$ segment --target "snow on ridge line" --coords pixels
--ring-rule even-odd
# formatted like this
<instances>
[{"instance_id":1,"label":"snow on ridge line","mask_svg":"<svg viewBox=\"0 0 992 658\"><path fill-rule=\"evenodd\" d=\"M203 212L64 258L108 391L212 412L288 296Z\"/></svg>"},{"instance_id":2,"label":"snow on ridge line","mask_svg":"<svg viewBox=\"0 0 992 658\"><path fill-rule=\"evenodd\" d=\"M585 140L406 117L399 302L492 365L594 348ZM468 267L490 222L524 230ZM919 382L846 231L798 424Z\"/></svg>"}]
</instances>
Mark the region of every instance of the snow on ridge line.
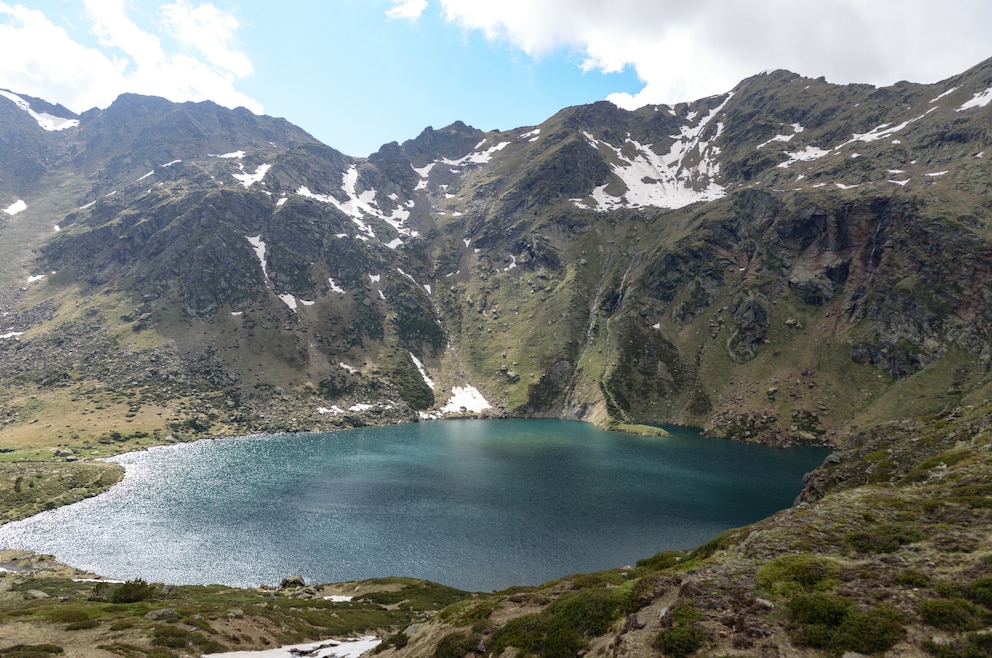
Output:
<instances>
[{"instance_id":1,"label":"snow on ridge line","mask_svg":"<svg viewBox=\"0 0 992 658\"><path fill-rule=\"evenodd\" d=\"M19 199L2 211L9 215L13 216L27 208L27 204L23 200Z\"/></svg>"},{"instance_id":2,"label":"snow on ridge line","mask_svg":"<svg viewBox=\"0 0 992 658\"><path fill-rule=\"evenodd\" d=\"M10 92L0 90L0 95L12 101L20 109L28 113L36 122L40 127L47 131L52 132L59 131L78 126L80 121L77 119L68 119L43 112L39 113L32 110L29 103L19 96Z\"/></svg>"}]
</instances>

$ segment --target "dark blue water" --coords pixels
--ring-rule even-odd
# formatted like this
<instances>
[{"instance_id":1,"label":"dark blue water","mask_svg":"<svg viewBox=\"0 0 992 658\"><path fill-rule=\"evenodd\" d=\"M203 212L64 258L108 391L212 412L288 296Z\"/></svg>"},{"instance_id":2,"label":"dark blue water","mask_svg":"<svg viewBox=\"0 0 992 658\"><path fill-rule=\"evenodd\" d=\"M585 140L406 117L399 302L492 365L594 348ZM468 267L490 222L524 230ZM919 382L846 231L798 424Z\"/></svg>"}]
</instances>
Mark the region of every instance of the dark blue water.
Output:
<instances>
[{"instance_id":1,"label":"dark blue water","mask_svg":"<svg viewBox=\"0 0 992 658\"><path fill-rule=\"evenodd\" d=\"M198 442L115 457L128 470L124 481L104 495L0 527L0 547L29 549L55 555L62 561L106 576L183 584L216 583L245 586L279 582L282 577L299 572L310 582L332 582L396 575L424 578L461 588L482 591L547 581L567 574L621 567L662 550L695 547L725 529L756 521L790 505L801 489L802 475L818 465L828 452L822 449L779 450L702 438L687 429L670 438L648 438L602 431L585 423L548 420L470 420L430 422L316 434L276 435Z\"/></svg>"}]
</instances>

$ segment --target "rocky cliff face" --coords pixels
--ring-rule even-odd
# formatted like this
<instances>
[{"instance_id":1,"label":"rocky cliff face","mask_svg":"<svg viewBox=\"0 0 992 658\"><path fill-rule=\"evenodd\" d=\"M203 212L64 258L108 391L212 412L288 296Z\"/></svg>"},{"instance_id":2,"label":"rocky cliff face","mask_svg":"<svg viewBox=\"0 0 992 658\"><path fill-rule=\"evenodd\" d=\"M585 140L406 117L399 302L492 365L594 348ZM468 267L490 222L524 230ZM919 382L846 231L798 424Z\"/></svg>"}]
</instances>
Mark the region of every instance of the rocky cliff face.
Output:
<instances>
[{"instance_id":1,"label":"rocky cliff face","mask_svg":"<svg viewBox=\"0 0 992 658\"><path fill-rule=\"evenodd\" d=\"M751 77L726 94L689 103L624 111L606 102L565 109L539 126L486 133L457 122L360 159L339 153L282 120L217 107L127 95L108 108L72 117L36 99L0 97L0 207L18 210L0 214L0 233L12 258L5 271L0 351L32 358L2 358L2 397L9 429L44 417L29 396L56 396L73 410L73 435L97 440L112 430L85 410L140 390L135 432L192 433L323 428L466 412L577 418L599 423L692 423L721 436L775 443L830 441L840 429L984 398L990 393L992 169L992 62L935 85L839 86L781 71ZM39 115L69 121L54 131Z\"/></svg>"}]
</instances>

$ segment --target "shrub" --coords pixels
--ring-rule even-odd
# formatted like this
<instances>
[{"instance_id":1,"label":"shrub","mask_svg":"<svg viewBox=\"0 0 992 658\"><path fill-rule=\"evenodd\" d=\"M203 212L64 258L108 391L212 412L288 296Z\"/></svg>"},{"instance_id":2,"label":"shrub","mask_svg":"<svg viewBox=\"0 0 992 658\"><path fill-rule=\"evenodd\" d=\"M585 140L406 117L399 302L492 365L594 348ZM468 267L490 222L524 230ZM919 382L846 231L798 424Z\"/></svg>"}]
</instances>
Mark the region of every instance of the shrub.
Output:
<instances>
[{"instance_id":1,"label":"shrub","mask_svg":"<svg viewBox=\"0 0 992 658\"><path fill-rule=\"evenodd\" d=\"M843 622L851 606L851 602L847 599L821 594L811 594L797 597L791 600L788 605L794 616L801 623L811 625L837 626Z\"/></svg>"},{"instance_id":2,"label":"shrub","mask_svg":"<svg viewBox=\"0 0 992 658\"><path fill-rule=\"evenodd\" d=\"M791 632L793 639L797 644L817 648L828 649L839 654L849 651L868 653L884 651L893 646L906 634L901 617L893 608L883 605L861 610L849 599L824 594L814 593L793 598L788 605L796 623Z\"/></svg>"},{"instance_id":3,"label":"shrub","mask_svg":"<svg viewBox=\"0 0 992 658\"><path fill-rule=\"evenodd\" d=\"M922 600L919 605L919 612L922 619L927 623L943 630L958 631L976 630L982 627L987 616L981 612L979 608L969 601L961 598L941 598Z\"/></svg>"},{"instance_id":4,"label":"shrub","mask_svg":"<svg viewBox=\"0 0 992 658\"><path fill-rule=\"evenodd\" d=\"M382 642L374 649L373 653L376 654L390 648L402 648L406 646L409 640L409 636L402 632L398 632Z\"/></svg>"},{"instance_id":5,"label":"shrub","mask_svg":"<svg viewBox=\"0 0 992 658\"><path fill-rule=\"evenodd\" d=\"M774 559L760 567L756 574L757 583L774 593L788 595L801 591L806 592L827 587L836 579L840 572L840 565L827 558L806 554L786 555Z\"/></svg>"},{"instance_id":6,"label":"shrub","mask_svg":"<svg viewBox=\"0 0 992 658\"><path fill-rule=\"evenodd\" d=\"M683 553L675 551L663 551L649 558L642 559L637 561L636 566L640 568L645 568L654 571L670 568L678 564Z\"/></svg>"},{"instance_id":7,"label":"shrub","mask_svg":"<svg viewBox=\"0 0 992 658\"><path fill-rule=\"evenodd\" d=\"M154 592L154 586L139 578L140 579L129 580L119 585L111 592L110 599L112 603L132 603L141 601L150 598Z\"/></svg>"},{"instance_id":8,"label":"shrub","mask_svg":"<svg viewBox=\"0 0 992 658\"><path fill-rule=\"evenodd\" d=\"M890 607L882 605L865 610L852 609L837 629L831 643L833 648L840 653L849 651L864 654L886 651L902 639L905 634L901 616L897 611Z\"/></svg>"},{"instance_id":9,"label":"shrub","mask_svg":"<svg viewBox=\"0 0 992 658\"><path fill-rule=\"evenodd\" d=\"M666 655L675 658L686 658L702 648L709 638L705 631L691 625L678 625L661 631L658 636L657 641L658 648Z\"/></svg>"},{"instance_id":10,"label":"shrub","mask_svg":"<svg viewBox=\"0 0 992 658\"><path fill-rule=\"evenodd\" d=\"M846 542L859 553L868 554L890 553L896 550L902 545L909 544L922 539L922 535L917 531L900 524L884 524L868 530L850 533L845 538Z\"/></svg>"},{"instance_id":11,"label":"shrub","mask_svg":"<svg viewBox=\"0 0 992 658\"><path fill-rule=\"evenodd\" d=\"M434 653L434 658L463 658L466 654L474 651L478 644L479 638L461 632L457 632L446 635L439 641Z\"/></svg>"},{"instance_id":12,"label":"shrub","mask_svg":"<svg viewBox=\"0 0 992 658\"><path fill-rule=\"evenodd\" d=\"M988 608L992 608L992 578L984 577L972 581L967 587L967 594L968 598Z\"/></svg>"}]
</instances>

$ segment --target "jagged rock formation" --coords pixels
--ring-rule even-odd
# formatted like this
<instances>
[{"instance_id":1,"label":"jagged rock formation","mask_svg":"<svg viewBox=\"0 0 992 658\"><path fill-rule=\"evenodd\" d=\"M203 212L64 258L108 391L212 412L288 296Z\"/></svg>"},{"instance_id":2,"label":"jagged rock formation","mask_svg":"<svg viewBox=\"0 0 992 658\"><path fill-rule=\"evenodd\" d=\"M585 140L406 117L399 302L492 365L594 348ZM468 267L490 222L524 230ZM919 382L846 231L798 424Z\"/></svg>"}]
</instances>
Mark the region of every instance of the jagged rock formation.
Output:
<instances>
[{"instance_id":1,"label":"jagged rock formation","mask_svg":"<svg viewBox=\"0 0 992 658\"><path fill-rule=\"evenodd\" d=\"M989 289L992 132L992 60L935 85L839 86L781 71L754 76L722 96L629 112L605 102L565 109L538 126L486 133L457 122L360 159L341 154L284 121L221 107L126 95L107 108L72 116L63 109L7 92L0 99L0 255L3 412L8 430L45 417L29 396L48 396L70 406L79 440L105 437L109 428L92 418L93 406L127 405L137 431L187 434L332 427L466 412L577 418L599 423L695 423L718 435L778 444L831 440L841 428L943 408L988 396L992 307Z\"/></svg>"}]
</instances>

